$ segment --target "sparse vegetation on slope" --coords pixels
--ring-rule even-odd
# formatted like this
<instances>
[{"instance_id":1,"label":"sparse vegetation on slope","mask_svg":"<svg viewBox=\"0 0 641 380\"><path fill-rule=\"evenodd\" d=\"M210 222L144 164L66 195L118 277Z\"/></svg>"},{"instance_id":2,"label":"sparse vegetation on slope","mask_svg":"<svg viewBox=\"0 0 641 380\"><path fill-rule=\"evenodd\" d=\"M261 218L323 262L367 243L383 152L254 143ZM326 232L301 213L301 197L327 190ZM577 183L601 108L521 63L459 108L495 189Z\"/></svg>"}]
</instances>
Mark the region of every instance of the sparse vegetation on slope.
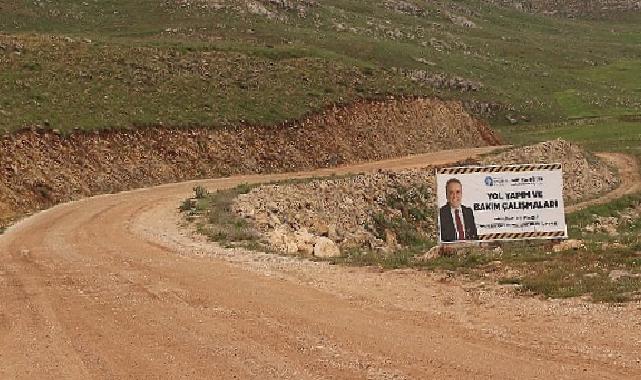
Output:
<instances>
[{"instance_id":1,"label":"sparse vegetation on slope","mask_svg":"<svg viewBox=\"0 0 641 380\"><path fill-rule=\"evenodd\" d=\"M63 130L126 127L144 124L189 125L233 125L242 122L266 124L298 118L332 103L391 94L434 96L466 100L471 108L488 117L496 113L494 124L545 122L579 116L597 116L641 113L639 85L641 13L632 12L617 21L551 18L481 1L431 3L407 1L232 1L168 0L163 2L114 0L109 2L35 1L2 5L0 24L0 92L13 94L0 100L0 128L11 131L35 124Z\"/></svg>"}]
</instances>

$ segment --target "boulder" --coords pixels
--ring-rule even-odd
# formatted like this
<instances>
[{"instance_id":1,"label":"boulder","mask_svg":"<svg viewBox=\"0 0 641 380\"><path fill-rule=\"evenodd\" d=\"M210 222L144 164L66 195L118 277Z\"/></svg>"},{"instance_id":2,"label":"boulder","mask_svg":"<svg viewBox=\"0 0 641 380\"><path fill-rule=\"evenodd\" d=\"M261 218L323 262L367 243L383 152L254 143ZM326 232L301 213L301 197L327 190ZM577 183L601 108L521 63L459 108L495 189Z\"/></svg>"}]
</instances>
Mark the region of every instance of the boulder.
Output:
<instances>
[{"instance_id":1,"label":"boulder","mask_svg":"<svg viewBox=\"0 0 641 380\"><path fill-rule=\"evenodd\" d=\"M270 245L276 247L280 248L284 245L285 235L285 231L279 228L273 230L268 232L267 237L267 239Z\"/></svg>"},{"instance_id":2,"label":"boulder","mask_svg":"<svg viewBox=\"0 0 641 380\"><path fill-rule=\"evenodd\" d=\"M294 254L298 253L299 249L299 245L298 245L296 240L295 237L286 235L285 240L284 249L286 253L290 254Z\"/></svg>"},{"instance_id":3,"label":"boulder","mask_svg":"<svg viewBox=\"0 0 641 380\"><path fill-rule=\"evenodd\" d=\"M340 250L336 244L330 239L325 237L319 237L316 241L313 248L313 252L314 256L321 258L329 258L336 257L340 256Z\"/></svg>"},{"instance_id":4,"label":"boulder","mask_svg":"<svg viewBox=\"0 0 641 380\"><path fill-rule=\"evenodd\" d=\"M296 241L297 247L299 252L309 255L313 254L314 246L314 235L310 233L304 227L296 232L294 236Z\"/></svg>"}]
</instances>

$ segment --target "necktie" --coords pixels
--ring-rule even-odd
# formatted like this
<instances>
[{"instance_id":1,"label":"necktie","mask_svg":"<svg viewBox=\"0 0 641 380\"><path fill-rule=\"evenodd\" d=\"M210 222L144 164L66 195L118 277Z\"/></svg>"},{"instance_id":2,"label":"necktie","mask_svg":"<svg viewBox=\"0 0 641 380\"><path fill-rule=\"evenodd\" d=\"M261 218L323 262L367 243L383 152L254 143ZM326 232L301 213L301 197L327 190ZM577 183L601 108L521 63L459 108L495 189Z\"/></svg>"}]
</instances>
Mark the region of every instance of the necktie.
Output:
<instances>
[{"instance_id":1,"label":"necktie","mask_svg":"<svg viewBox=\"0 0 641 380\"><path fill-rule=\"evenodd\" d=\"M461 221L459 209L455 209L455 218L456 226L458 234L458 240L465 240L465 233L463 227L463 225Z\"/></svg>"}]
</instances>

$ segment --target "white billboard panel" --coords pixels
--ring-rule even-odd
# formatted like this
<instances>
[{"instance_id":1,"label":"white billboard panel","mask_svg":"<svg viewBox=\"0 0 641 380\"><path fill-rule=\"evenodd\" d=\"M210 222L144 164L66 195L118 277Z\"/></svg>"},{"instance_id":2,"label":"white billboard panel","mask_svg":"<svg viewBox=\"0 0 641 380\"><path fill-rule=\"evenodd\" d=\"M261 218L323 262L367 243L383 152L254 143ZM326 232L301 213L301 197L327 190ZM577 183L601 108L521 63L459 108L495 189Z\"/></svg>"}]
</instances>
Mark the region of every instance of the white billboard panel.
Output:
<instances>
[{"instance_id":1,"label":"white billboard panel","mask_svg":"<svg viewBox=\"0 0 641 380\"><path fill-rule=\"evenodd\" d=\"M526 165L512 165L444 168L436 170L438 217L438 243L447 243L459 241L476 241L567 238L562 190L563 186L561 164L528 164Z\"/></svg>"}]
</instances>

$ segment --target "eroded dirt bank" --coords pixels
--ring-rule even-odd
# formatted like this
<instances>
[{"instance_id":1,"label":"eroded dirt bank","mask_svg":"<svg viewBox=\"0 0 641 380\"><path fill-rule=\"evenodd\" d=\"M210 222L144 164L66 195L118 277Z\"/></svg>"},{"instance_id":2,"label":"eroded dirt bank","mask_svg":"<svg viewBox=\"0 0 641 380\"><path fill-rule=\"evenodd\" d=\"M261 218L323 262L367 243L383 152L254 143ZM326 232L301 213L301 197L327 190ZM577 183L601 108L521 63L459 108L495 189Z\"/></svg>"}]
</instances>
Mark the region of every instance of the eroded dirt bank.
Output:
<instances>
[{"instance_id":1,"label":"eroded dirt bank","mask_svg":"<svg viewBox=\"0 0 641 380\"><path fill-rule=\"evenodd\" d=\"M49 130L32 129L4 136L0 142L0 227L23 213L81 197L182 180L254 173L271 173L325 167L448 149L499 144L499 139L484 123L470 116L459 102L430 99L390 99L382 101L364 101L341 108L335 107L303 120L275 126L242 126L216 129L198 128L173 129L164 127L151 127L131 130L80 132L64 136Z\"/></svg>"}]
</instances>

